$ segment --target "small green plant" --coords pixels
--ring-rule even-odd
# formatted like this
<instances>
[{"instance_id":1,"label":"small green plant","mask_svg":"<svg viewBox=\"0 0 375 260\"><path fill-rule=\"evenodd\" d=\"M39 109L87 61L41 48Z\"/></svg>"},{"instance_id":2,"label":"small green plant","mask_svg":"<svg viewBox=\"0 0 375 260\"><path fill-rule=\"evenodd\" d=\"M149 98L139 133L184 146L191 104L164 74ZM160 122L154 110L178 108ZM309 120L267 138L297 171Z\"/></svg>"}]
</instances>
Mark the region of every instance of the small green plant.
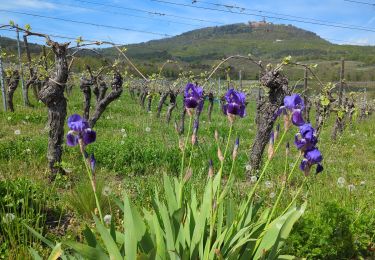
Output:
<instances>
[{"instance_id":1,"label":"small green plant","mask_svg":"<svg viewBox=\"0 0 375 260\"><path fill-rule=\"evenodd\" d=\"M46 192L36 185L25 179L12 180L0 181L0 244L6 245L6 249L0 249L7 258L13 255L15 255L27 257L27 247L34 245L39 241L31 234L30 234L23 224L27 224L40 232L42 232L45 226L46 217L45 208L45 203L47 196Z\"/></svg>"},{"instance_id":2,"label":"small green plant","mask_svg":"<svg viewBox=\"0 0 375 260\"><path fill-rule=\"evenodd\" d=\"M79 184L73 189L72 193L67 196L67 203L74 211L78 216L88 219L92 219L92 212L95 212L96 204L95 197L93 197L91 183L87 181L83 181L83 182ZM115 205L112 199L110 188L106 186L103 180L96 181L96 193L102 210L104 214L108 214L112 215L113 208Z\"/></svg>"},{"instance_id":3,"label":"small green plant","mask_svg":"<svg viewBox=\"0 0 375 260\"><path fill-rule=\"evenodd\" d=\"M194 122L193 130L190 137L194 109L198 107L201 101L202 89L192 84L188 84L185 93L185 105L190 118L187 137L179 140L182 155L179 178L164 175L163 188L165 199L161 200L159 195L160 191L156 187L151 209L143 208L142 214L131 202L126 192L121 200L117 199L116 203L123 213L122 226L117 231L111 214L102 217L100 201L96 192L96 184L93 180L93 165L90 172L86 159L83 142L85 133L79 134L77 139L68 133L68 144L74 145L79 143L86 167L87 167L100 219L94 213L95 229L86 228L84 232L86 243L67 241L62 243L75 250L73 251L85 259L242 259L291 259L293 256L281 255L281 251L295 223L305 211L306 202L299 208L294 203L296 196L280 215L274 216L285 186L280 190L277 200L271 209L254 200L255 191L269 164L284 138L289 128L291 122L304 124L303 119L294 120L301 111L295 107L302 101L298 95L288 97L293 104L285 108L292 111L285 118L286 122L284 131L277 145L273 145L276 136L272 133L268 159L256 183L248 193L246 199L238 204L227 195L232 188L235 178L233 171L239 148L239 138L236 139L231 158L232 163L227 182L223 184L222 177L234 123L237 115L243 117L245 113L245 95L232 89L228 91L228 97L225 112L229 120L230 127L224 153L221 152L218 133L215 134L220 165L218 172L214 174L211 164L202 196L199 200L193 187L188 195L186 185L192 176L191 162L198 137L198 121ZM305 153L300 168L308 175L313 164L318 164L317 172L322 171L320 151L315 147L317 140L312 138L314 129L307 124L296 141L297 148ZM53 250L57 254L63 258L71 258L68 252L63 252L60 243L56 244L44 240ZM73 115L78 120L68 120L71 129L80 126L84 123L79 116ZM285 172L288 181L301 157L299 155L291 169L287 175L287 166ZM190 159L186 153L189 139L191 140ZM31 249L34 258L39 259L37 252ZM36 236L41 237L36 231L28 227Z\"/></svg>"},{"instance_id":4,"label":"small green plant","mask_svg":"<svg viewBox=\"0 0 375 260\"><path fill-rule=\"evenodd\" d=\"M306 214L296 226L290 237L284 252L289 252L293 251L296 255L306 257L309 259L356 259L362 257L374 257L374 253L370 251L372 245L370 236L365 234L371 230L375 230L375 219L373 214L365 212L361 213L362 217L360 222L356 221L355 215L350 211L344 208L337 203L333 202L327 202L322 206L322 211L318 216L315 214ZM368 245L368 247L363 247L363 245Z\"/></svg>"}]
</instances>

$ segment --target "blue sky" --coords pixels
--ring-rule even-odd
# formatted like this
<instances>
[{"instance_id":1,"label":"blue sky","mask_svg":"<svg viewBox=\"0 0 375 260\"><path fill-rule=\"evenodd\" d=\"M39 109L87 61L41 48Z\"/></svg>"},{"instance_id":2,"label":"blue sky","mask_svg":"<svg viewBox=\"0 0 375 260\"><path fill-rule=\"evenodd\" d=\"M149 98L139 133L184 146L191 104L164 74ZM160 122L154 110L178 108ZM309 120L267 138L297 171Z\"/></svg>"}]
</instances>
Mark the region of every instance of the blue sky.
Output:
<instances>
[{"instance_id":1,"label":"blue sky","mask_svg":"<svg viewBox=\"0 0 375 260\"><path fill-rule=\"evenodd\" d=\"M350 2L343 0L307 0L303 1L291 0L276 1L266 0L242 0L238 1L228 0L197 0L194 5L191 0L162 0L169 2L188 5L184 6L175 5L147 0L63 0L0 0L0 24L8 24L10 19L22 26L29 23L34 31L43 33L73 37L81 36L85 39L96 40L108 40L119 44L136 43L161 38L165 35L177 35L187 31L203 27L260 20L260 16L248 15L254 14L274 17L265 19L274 23L291 24L304 29L309 30L330 41L341 44L375 45L375 6ZM31 16L14 12L19 12L72 20L118 27L123 29L114 29ZM341 24L369 29L370 31L339 28L279 19L306 20L318 23ZM189 5L238 12L243 14L216 11L189 7ZM16 33L3 30L0 30L0 35L14 38ZM212 3L235 6L235 8L226 8L222 6L212 5ZM368 3L375 3L371 0L362 0ZM60 41L69 41L65 39L55 38ZM101 3L108 6L99 5L91 3ZM238 7L248 8L242 11ZM302 18L290 17L297 16ZM149 11L144 12L138 10Z\"/></svg>"}]
</instances>

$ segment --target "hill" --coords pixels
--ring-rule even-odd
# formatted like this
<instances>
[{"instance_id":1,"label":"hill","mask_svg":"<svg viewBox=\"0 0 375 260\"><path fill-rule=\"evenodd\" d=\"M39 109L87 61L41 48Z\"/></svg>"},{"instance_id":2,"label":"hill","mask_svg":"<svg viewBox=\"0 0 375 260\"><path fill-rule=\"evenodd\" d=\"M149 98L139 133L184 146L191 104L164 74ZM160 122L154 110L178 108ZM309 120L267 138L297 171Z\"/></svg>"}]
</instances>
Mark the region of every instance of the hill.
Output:
<instances>
[{"instance_id":1,"label":"hill","mask_svg":"<svg viewBox=\"0 0 375 260\"><path fill-rule=\"evenodd\" d=\"M168 77L177 77L180 67L197 72L209 70L213 64L224 57L235 54L251 55L266 62L279 62L283 57L291 55L293 60L319 64L318 69L323 80L334 81L338 79L339 63L340 58L344 57L347 62L346 78L350 80L363 81L375 80L375 47L371 46L337 45L323 39L316 34L290 25L281 25L262 22L251 22L246 24L242 23L204 28L186 32L177 36L124 46L128 49L127 53L144 73L149 74L158 71L158 67L168 59L179 61L179 67L175 65L167 65L164 70L164 75ZM231 76L236 78L240 69L244 79L256 79L259 69L245 61L233 61L228 63ZM79 62L78 70L84 67L84 63L100 66L100 62L92 52L82 52L80 56L87 56ZM7 49L16 51L16 40L1 37L0 44ZM99 49L105 56L115 58L119 55L114 48ZM288 76L292 79L299 79L304 72L296 70L290 70ZM225 69L218 70L218 76L225 77ZM39 52L40 46L32 45L32 51Z\"/></svg>"},{"instance_id":2,"label":"hill","mask_svg":"<svg viewBox=\"0 0 375 260\"><path fill-rule=\"evenodd\" d=\"M175 58L183 61L190 62L209 60L217 60L227 55L236 54L242 54L246 55L250 53L255 56L264 59L278 59L288 55L305 60L314 60L318 59L329 60L340 58L343 55L348 56L348 59L361 61L370 64L375 64L375 58L369 57L369 52L375 53L375 47L344 45L333 44L323 39L314 33L296 27L291 25L280 25L265 23L251 23L247 24L236 24L221 26L203 28L187 32L177 36L138 44L127 45L129 56L138 59L148 59L163 60L166 58ZM114 51L111 47L105 51L111 52ZM360 51L367 54L358 55Z\"/></svg>"},{"instance_id":3,"label":"hill","mask_svg":"<svg viewBox=\"0 0 375 260\"><path fill-rule=\"evenodd\" d=\"M375 65L375 47L371 46L337 45L323 39L316 34L290 25L280 25L260 22L256 23L245 23L203 28L187 32L173 37L136 44L126 45L128 56L136 60L143 70L147 73L154 71L156 66L168 59L179 60L184 66L196 71L209 69L218 60L233 54L252 55L267 62L276 62L286 56L291 55L294 60L321 64L322 78L329 80L336 80L338 76L338 62L342 56L347 60L349 67L354 69L348 72L348 78L359 80L372 80L371 76L375 71L371 65ZM232 75L238 75L239 69L244 73L244 78L256 79L257 68L246 63L236 62L229 63ZM116 51L112 48L102 49L104 54L116 56ZM171 69L167 74L174 75L177 69ZM298 78L301 73L294 76ZM222 77L224 72L220 71Z\"/></svg>"}]
</instances>

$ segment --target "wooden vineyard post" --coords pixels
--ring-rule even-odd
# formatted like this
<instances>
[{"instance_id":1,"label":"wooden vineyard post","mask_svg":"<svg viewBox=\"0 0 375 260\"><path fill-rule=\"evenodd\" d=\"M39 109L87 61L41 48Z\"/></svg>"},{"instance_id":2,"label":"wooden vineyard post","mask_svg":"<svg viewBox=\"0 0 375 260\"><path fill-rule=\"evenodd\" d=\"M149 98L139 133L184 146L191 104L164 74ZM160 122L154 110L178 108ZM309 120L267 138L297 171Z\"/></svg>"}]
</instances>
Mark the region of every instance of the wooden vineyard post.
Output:
<instances>
[{"instance_id":1,"label":"wooden vineyard post","mask_svg":"<svg viewBox=\"0 0 375 260\"><path fill-rule=\"evenodd\" d=\"M0 45L0 81L2 96L4 111L7 111L7 107L6 90L4 79L3 71L2 60L2 55L1 57L2 49Z\"/></svg>"},{"instance_id":2,"label":"wooden vineyard post","mask_svg":"<svg viewBox=\"0 0 375 260\"><path fill-rule=\"evenodd\" d=\"M308 83L308 70L309 69L305 68L304 73L304 90L303 94L304 102L305 106L303 112L304 119L308 122L310 122L309 115L309 108L310 106L307 93Z\"/></svg>"},{"instance_id":3,"label":"wooden vineyard post","mask_svg":"<svg viewBox=\"0 0 375 260\"><path fill-rule=\"evenodd\" d=\"M340 81L338 97L338 108L336 120L333 130L332 135L332 139L335 140L336 140L337 135L337 131L339 131L341 133L343 130L343 121L342 108L343 89L344 83L344 68L345 62L343 58L341 60L340 80Z\"/></svg>"},{"instance_id":4,"label":"wooden vineyard post","mask_svg":"<svg viewBox=\"0 0 375 260\"><path fill-rule=\"evenodd\" d=\"M20 77L22 92L23 99L24 101L24 105L29 106L29 104L25 87L24 82L23 76L23 72L21 56L20 42L19 35L19 31L17 27L16 31L17 39L17 47L18 57L19 67Z\"/></svg>"},{"instance_id":5,"label":"wooden vineyard post","mask_svg":"<svg viewBox=\"0 0 375 260\"><path fill-rule=\"evenodd\" d=\"M242 70L240 70L239 73L239 82L240 90L242 90Z\"/></svg>"}]
</instances>

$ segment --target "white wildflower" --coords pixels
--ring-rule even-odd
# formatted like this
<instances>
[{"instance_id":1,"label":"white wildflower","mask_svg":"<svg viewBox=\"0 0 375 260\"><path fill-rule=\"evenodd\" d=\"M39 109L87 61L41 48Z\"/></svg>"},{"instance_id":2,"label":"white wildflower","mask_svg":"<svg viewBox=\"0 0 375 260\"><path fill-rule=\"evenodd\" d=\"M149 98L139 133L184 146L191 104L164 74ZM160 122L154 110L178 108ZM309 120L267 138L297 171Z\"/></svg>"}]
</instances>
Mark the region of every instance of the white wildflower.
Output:
<instances>
[{"instance_id":1,"label":"white wildflower","mask_svg":"<svg viewBox=\"0 0 375 260\"><path fill-rule=\"evenodd\" d=\"M343 177L339 177L337 181L337 183L338 187L343 188L346 182L345 178Z\"/></svg>"},{"instance_id":2,"label":"white wildflower","mask_svg":"<svg viewBox=\"0 0 375 260\"><path fill-rule=\"evenodd\" d=\"M257 176L251 176L250 181L252 183L256 183L257 181Z\"/></svg>"},{"instance_id":3,"label":"white wildflower","mask_svg":"<svg viewBox=\"0 0 375 260\"><path fill-rule=\"evenodd\" d=\"M112 192L112 190L109 186L105 186L102 190L102 195L106 196L110 196Z\"/></svg>"},{"instance_id":4,"label":"white wildflower","mask_svg":"<svg viewBox=\"0 0 375 260\"><path fill-rule=\"evenodd\" d=\"M270 181L266 181L265 184L266 188L271 189L273 187L273 183Z\"/></svg>"},{"instance_id":5,"label":"white wildflower","mask_svg":"<svg viewBox=\"0 0 375 260\"><path fill-rule=\"evenodd\" d=\"M349 192L353 192L355 189L356 188L354 184L349 184L348 187Z\"/></svg>"},{"instance_id":6,"label":"white wildflower","mask_svg":"<svg viewBox=\"0 0 375 260\"><path fill-rule=\"evenodd\" d=\"M3 218L3 222L7 224L11 223L15 218L15 215L11 213L6 213L4 217Z\"/></svg>"},{"instance_id":7,"label":"white wildflower","mask_svg":"<svg viewBox=\"0 0 375 260\"><path fill-rule=\"evenodd\" d=\"M106 224L109 225L111 222L112 216L110 215L105 215L103 219Z\"/></svg>"}]
</instances>

